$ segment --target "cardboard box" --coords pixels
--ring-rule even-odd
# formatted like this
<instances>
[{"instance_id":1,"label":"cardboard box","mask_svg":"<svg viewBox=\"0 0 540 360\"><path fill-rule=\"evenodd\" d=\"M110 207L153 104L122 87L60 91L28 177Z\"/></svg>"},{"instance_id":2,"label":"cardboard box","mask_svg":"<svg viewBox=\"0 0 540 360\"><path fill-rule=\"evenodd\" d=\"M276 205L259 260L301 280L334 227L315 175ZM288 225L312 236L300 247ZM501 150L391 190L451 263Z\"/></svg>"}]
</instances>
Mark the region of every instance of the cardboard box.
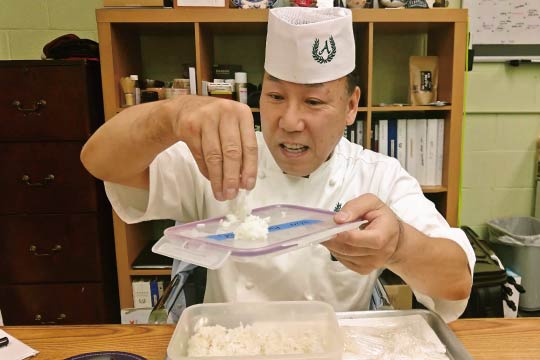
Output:
<instances>
[{"instance_id":1,"label":"cardboard box","mask_svg":"<svg viewBox=\"0 0 540 360\"><path fill-rule=\"evenodd\" d=\"M103 6L106 7L165 7L164 0L103 0Z\"/></svg>"},{"instance_id":2,"label":"cardboard box","mask_svg":"<svg viewBox=\"0 0 540 360\"><path fill-rule=\"evenodd\" d=\"M150 308L127 308L121 309L121 324L147 324L148 322L149 316L152 310L151 306Z\"/></svg>"},{"instance_id":3,"label":"cardboard box","mask_svg":"<svg viewBox=\"0 0 540 360\"><path fill-rule=\"evenodd\" d=\"M122 308L121 311L121 324L148 324L148 321L152 308ZM174 324L175 322L173 318L170 314L167 319L167 324Z\"/></svg>"},{"instance_id":4,"label":"cardboard box","mask_svg":"<svg viewBox=\"0 0 540 360\"><path fill-rule=\"evenodd\" d=\"M394 285L383 285L387 293L390 303L394 309L399 310L405 310L412 309L412 291L410 287L406 284L396 284Z\"/></svg>"},{"instance_id":5,"label":"cardboard box","mask_svg":"<svg viewBox=\"0 0 540 360\"><path fill-rule=\"evenodd\" d=\"M388 270L384 270L379 278L381 283L384 287L387 293L390 303L394 309L399 310L405 310L412 309L413 295L411 288L397 275Z\"/></svg>"}]
</instances>

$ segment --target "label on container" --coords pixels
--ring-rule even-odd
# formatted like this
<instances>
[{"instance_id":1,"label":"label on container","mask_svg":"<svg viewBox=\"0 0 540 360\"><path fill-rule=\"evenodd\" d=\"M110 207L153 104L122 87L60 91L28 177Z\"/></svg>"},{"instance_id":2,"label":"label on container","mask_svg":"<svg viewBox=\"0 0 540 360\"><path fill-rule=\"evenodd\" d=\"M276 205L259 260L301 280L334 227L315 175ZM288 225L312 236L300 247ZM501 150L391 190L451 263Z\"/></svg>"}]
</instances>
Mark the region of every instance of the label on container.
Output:
<instances>
[{"instance_id":1,"label":"label on container","mask_svg":"<svg viewBox=\"0 0 540 360\"><path fill-rule=\"evenodd\" d=\"M298 220L286 223L273 225L268 228L269 233L272 232L280 231L303 226L314 224L322 222L322 220L306 219ZM219 234L207 236L206 238L214 240L222 241L223 240L234 239L234 235L233 231L228 233Z\"/></svg>"},{"instance_id":2,"label":"label on container","mask_svg":"<svg viewBox=\"0 0 540 360\"><path fill-rule=\"evenodd\" d=\"M248 98L247 88L243 87L245 88L240 87L239 90L238 98L239 102L244 103L242 104L247 104L247 96Z\"/></svg>"}]
</instances>

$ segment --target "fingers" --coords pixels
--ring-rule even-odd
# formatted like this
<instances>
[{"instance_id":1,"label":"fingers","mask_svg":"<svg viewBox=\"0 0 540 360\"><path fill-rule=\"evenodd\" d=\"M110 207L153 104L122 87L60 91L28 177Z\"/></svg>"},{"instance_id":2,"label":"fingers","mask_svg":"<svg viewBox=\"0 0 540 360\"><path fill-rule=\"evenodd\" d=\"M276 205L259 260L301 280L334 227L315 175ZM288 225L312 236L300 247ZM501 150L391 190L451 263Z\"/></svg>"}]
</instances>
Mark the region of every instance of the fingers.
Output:
<instances>
[{"instance_id":1,"label":"fingers","mask_svg":"<svg viewBox=\"0 0 540 360\"><path fill-rule=\"evenodd\" d=\"M375 255L383 248L385 244L378 231L362 230L353 230L338 234L334 238L323 243L329 250L338 254L353 256Z\"/></svg>"},{"instance_id":2,"label":"fingers","mask_svg":"<svg viewBox=\"0 0 540 360\"><path fill-rule=\"evenodd\" d=\"M223 187L225 199L229 200L236 197L240 183L240 177L242 165L242 145L240 131L238 122L233 118L222 118L219 124L219 132L221 144L221 149L223 156Z\"/></svg>"},{"instance_id":3,"label":"fingers","mask_svg":"<svg viewBox=\"0 0 540 360\"><path fill-rule=\"evenodd\" d=\"M254 128L253 117L250 110L248 116L242 116L240 120L240 131L242 147L242 164L241 183L241 187L248 190L252 190L255 186L257 173L258 149Z\"/></svg>"},{"instance_id":4,"label":"fingers","mask_svg":"<svg viewBox=\"0 0 540 360\"><path fill-rule=\"evenodd\" d=\"M225 198L223 191L223 160L222 149L220 140L219 127L207 121L208 122L204 122L201 137L201 142L202 154L205 165L208 171L208 177L214 194L217 200L223 201Z\"/></svg>"},{"instance_id":5,"label":"fingers","mask_svg":"<svg viewBox=\"0 0 540 360\"><path fill-rule=\"evenodd\" d=\"M216 112L217 116L202 122L201 140L200 145L202 155L197 157L197 140L191 140L192 152L202 173L206 172L216 199L221 201L234 199L237 195L240 187L250 190L255 186L257 171L257 162L258 148L253 125L253 117L248 107L227 104L226 108Z\"/></svg>"}]
</instances>

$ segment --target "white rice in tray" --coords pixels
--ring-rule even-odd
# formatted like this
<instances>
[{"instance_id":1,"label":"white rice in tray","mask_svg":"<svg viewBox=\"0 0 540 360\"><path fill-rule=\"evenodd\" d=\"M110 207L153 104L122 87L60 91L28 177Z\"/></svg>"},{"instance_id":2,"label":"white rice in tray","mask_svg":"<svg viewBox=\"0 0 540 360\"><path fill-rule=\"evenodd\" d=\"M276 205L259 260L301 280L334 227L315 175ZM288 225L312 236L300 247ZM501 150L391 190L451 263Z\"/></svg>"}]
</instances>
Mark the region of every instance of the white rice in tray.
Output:
<instances>
[{"instance_id":1,"label":"white rice in tray","mask_svg":"<svg viewBox=\"0 0 540 360\"><path fill-rule=\"evenodd\" d=\"M221 356L254 355L301 354L313 354L325 352L322 328L310 323L255 323L247 326L242 325L229 329L219 325L200 327L191 337L188 341L188 356Z\"/></svg>"}]
</instances>

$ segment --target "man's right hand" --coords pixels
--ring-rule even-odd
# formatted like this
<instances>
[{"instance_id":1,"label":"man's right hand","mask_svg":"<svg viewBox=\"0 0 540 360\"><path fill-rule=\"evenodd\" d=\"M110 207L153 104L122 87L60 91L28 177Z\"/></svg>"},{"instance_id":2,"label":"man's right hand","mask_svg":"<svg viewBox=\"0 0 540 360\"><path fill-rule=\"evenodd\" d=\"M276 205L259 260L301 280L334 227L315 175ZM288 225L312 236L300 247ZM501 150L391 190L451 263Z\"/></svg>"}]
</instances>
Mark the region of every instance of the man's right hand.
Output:
<instances>
[{"instance_id":1,"label":"man's right hand","mask_svg":"<svg viewBox=\"0 0 540 360\"><path fill-rule=\"evenodd\" d=\"M238 102L222 99L203 96L182 96L163 103L160 107L156 108L155 112L166 111L176 138L187 144L203 175L209 179L215 198L221 201L235 198L240 188L250 190L255 186L257 174L257 163L258 149L255 135L253 117L250 108L246 105Z\"/></svg>"}]
</instances>

